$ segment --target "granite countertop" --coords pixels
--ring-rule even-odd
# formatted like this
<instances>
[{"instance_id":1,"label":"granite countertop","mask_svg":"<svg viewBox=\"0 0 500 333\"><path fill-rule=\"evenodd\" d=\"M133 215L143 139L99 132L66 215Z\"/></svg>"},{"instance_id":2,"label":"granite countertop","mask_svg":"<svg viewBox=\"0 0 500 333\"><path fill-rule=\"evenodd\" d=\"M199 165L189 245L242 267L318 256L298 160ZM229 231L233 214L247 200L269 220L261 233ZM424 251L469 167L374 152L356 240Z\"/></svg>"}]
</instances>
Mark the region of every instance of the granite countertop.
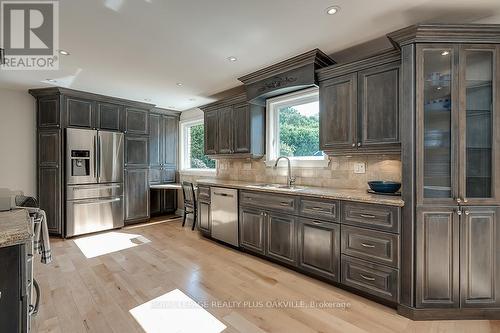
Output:
<instances>
[{"instance_id":1,"label":"granite countertop","mask_svg":"<svg viewBox=\"0 0 500 333\"><path fill-rule=\"evenodd\" d=\"M23 209L15 209L15 210L0 212L0 247L5 247L24 243L33 237L33 233L31 225L31 220L27 211Z\"/></svg>"},{"instance_id":2,"label":"granite countertop","mask_svg":"<svg viewBox=\"0 0 500 333\"><path fill-rule=\"evenodd\" d=\"M404 201L398 196L390 196L373 194L367 193L367 190L353 189L345 189L321 187L303 186L296 186L294 189L259 186L263 184L243 181L237 181L211 178L209 179L201 179L196 182L199 185L217 186L249 190L296 195L301 196L307 196L320 198L345 200L368 203L380 204L396 206L400 207L404 206Z\"/></svg>"}]
</instances>

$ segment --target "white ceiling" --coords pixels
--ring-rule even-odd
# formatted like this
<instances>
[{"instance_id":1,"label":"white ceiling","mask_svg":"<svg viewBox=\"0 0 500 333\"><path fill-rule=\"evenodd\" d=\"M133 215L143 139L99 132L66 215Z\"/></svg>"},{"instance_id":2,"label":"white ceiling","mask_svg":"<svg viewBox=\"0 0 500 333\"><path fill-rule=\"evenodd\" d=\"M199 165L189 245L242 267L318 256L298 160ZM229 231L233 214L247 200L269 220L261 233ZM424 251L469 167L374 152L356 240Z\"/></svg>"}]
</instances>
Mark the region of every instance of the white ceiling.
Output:
<instances>
[{"instance_id":1,"label":"white ceiling","mask_svg":"<svg viewBox=\"0 0 500 333\"><path fill-rule=\"evenodd\" d=\"M494 0L235 0L61 0L60 5L60 48L69 51L72 55L61 58L60 71L0 71L0 88L21 89L50 86L42 81L48 78L57 79L60 86L139 101L147 99L162 107L184 110L207 103L210 95L240 85L237 77L317 47L330 54L418 22L446 22L465 23L469 22L500 23L500 0ZM325 14L325 9L332 5L342 6L340 12L332 16ZM228 62L228 56L237 56L238 62ZM177 81L183 83L182 87L176 86Z\"/></svg>"}]
</instances>

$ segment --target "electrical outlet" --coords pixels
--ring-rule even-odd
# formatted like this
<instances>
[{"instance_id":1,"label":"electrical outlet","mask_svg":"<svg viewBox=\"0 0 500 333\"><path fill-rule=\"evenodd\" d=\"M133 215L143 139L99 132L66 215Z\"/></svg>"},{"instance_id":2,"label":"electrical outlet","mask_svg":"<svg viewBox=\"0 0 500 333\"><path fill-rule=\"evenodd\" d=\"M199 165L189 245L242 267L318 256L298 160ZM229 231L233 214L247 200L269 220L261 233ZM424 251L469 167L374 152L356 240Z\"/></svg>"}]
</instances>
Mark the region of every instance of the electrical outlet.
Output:
<instances>
[{"instance_id":1,"label":"electrical outlet","mask_svg":"<svg viewBox=\"0 0 500 333\"><path fill-rule=\"evenodd\" d=\"M365 163L354 163L354 173L357 174L362 174L366 173L366 167Z\"/></svg>"}]
</instances>

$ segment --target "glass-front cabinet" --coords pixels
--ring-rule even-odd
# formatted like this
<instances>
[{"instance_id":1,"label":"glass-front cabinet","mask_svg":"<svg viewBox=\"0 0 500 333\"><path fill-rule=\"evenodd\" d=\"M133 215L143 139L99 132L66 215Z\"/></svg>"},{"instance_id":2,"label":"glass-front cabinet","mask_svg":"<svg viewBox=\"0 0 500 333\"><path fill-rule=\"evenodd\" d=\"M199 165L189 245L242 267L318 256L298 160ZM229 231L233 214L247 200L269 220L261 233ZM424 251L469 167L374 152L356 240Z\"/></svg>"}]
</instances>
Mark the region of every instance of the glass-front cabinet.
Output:
<instances>
[{"instance_id":1,"label":"glass-front cabinet","mask_svg":"<svg viewBox=\"0 0 500 333\"><path fill-rule=\"evenodd\" d=\"M417 101L417 205L485 205L500 204L500 158L499 154L500 146L499 67L499 48L495 45L419 44L417 48Z\"/></svg>"}]
</instances>

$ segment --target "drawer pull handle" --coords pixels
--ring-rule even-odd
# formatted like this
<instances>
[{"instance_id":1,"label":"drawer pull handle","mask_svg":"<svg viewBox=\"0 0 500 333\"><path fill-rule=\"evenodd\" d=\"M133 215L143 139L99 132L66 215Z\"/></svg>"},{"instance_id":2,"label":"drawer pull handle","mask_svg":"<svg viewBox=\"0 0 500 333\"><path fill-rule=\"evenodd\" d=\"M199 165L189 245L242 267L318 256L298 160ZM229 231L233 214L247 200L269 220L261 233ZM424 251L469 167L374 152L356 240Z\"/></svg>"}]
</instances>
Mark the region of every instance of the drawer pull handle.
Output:
<instances>
[{"instance_id":1,"label":"drawer pull handle","mask_svg":"<svg viewBox=\"0 0 500 333\"><path fill-rule=\"evenodd\" d=\"M367 214L360 214L360 216L364 218L368 218L372 219L376 217L375 215Z\"/></svg>"},{"instance_id":2,"label":"drawer pull handle","mask_svg":"<svg viewBox=\"0 0 500 333\"><path fill-rule=\"evenodd\" d=\"M361 243L361 247L362 246L366 248L375 248L375 245L363 243Z\"/></svg>"},{"instance_id":3,"label":"drawer pull handle","mask_svg":"<svg viewBox=\"0 0 500 333\"><path fill-rule=\"evenodd\" d=\"M312 210L318 211L322 211L324 209L320 207L312 207Z\"/></svg>"},{"instance_id":4,"label":"drawer pull handle","mask_svg":"<svg viewBox=\"0 0 500 333\"><path fill-rule=\"evenodd\" d=\"M364 279L368 281L375 281L375 278L366 276L360 273L359 275Z\"/></svg>"},{"instance_id":5,"label":"drawer pull handle","mask_svg":"<svg viewBox=\"0 0 500 333\"><path fill-rule=\"evenodd\" d=\"M289 203L287 202L281 202L280 205L283 206L289 206Z\"/></svg>"}]
</instances>

